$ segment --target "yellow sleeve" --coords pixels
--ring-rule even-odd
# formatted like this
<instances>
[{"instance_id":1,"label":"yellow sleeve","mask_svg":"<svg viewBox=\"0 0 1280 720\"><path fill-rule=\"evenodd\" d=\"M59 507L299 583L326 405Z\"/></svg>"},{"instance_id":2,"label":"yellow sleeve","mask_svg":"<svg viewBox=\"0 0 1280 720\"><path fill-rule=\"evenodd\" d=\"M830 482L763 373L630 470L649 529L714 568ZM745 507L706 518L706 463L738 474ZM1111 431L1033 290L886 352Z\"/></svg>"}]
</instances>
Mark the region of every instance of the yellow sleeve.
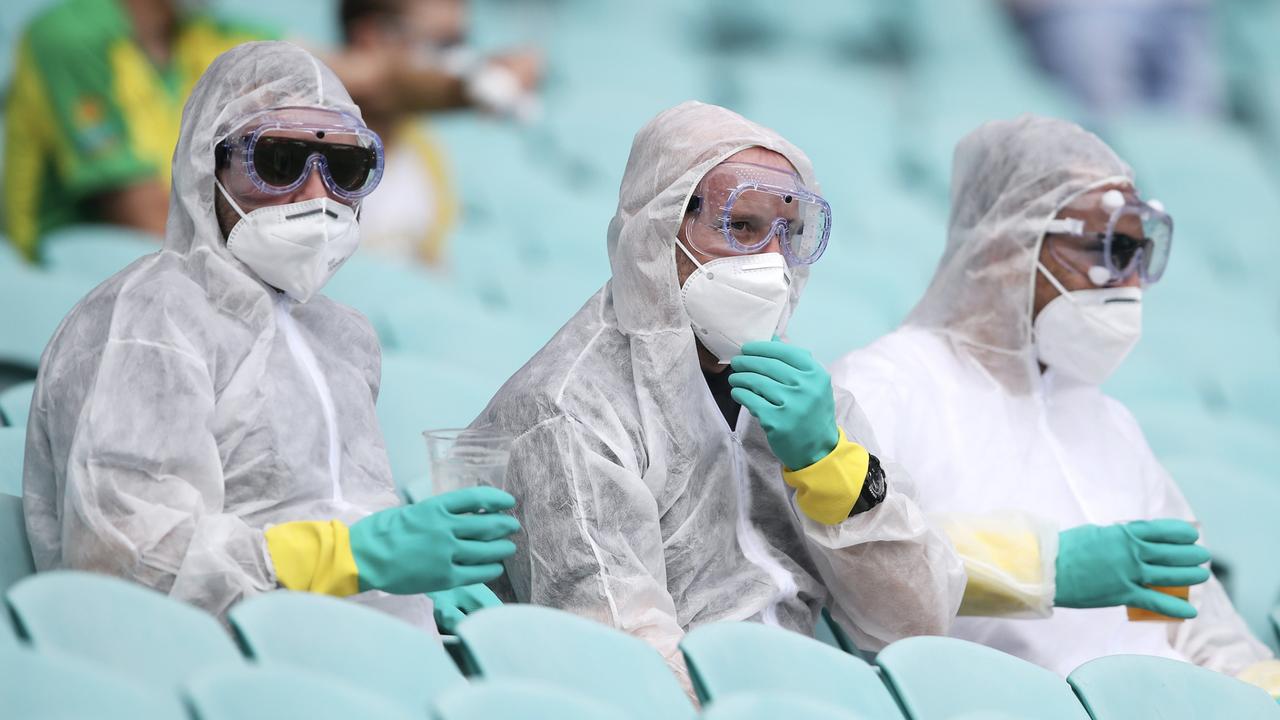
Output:
<instances>
[{"instance_id":1,"label":"yellow sleeve","mask_svg":"<svg viewBox=\"0 0 1280 720\"><path fill-rule=\"evenodd\" d=\"M286 589L343 597L359 593L358 570L351 548L348 527L340 521L302 521L285 523L271 527L265 533L268 550L275 568L278 583Z\"/></svg>"},{"instance_id":2,"label":"yellow sleeve","mask_svg":"<svg viewBox=\"0 0 1280 720\"><path fill-rule=\"evenodd\" d=\"M1274 698L1280 699L1280 660L1271 659L1258 662L1245 668L1236 675L1237 679L1261 688L1266 691Z\"/></svg>"},{"instance_id":3,"label":"yellow sleeve","mask_svg":"<svg viewBox=\"0 0 1280 720\"><path fill-rule=\"evenodd\" d=\"M848 440L842 428L838 428L840 436L836 446L827 456L810 466L797 471L783 470L784 482L796 489L796 501L802 512L815 521L827 525L836 525L847 519L861 492L869 467L869 452L860 445Z\"/></svg>"},{"instance_id":4,"label":"yellow sleeve","mask_svg":"<svg viewBox=\"0 0 1280 720\"><path fill-rule=\"evenodd\" d=\"M946 533L962 560L968 579L959 614L965 616L1009 617L1046 617L1052 614L1057 548L1057 528L1026 513L1015 511L1003 511L986 514L964 515L936 515L931 518Z\"/></svg>"}]
</instances>

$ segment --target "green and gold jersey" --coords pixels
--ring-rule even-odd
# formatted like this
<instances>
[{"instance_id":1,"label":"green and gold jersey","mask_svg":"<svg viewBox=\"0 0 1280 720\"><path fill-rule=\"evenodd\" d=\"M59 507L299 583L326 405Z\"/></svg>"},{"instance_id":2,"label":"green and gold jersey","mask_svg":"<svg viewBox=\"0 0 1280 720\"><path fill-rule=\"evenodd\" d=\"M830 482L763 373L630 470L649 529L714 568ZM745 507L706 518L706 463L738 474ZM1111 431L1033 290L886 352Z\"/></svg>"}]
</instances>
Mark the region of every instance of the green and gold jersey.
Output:
<instances>
[{"instance_id":1,"label":"green and gold jersey","mask_svg":"<svg viewBox=\"0 0 1280 720\"><path fill-rule=\"evenodd\" d=\"M21 39L7 102L4 173L4 213L9 239L27 259L38 261L40 236L62 225L95 220L90 200L99 192L153 178L169 188L172 154L178 137L183 104L194 84L216 56L242 42L268 37L265 33L203 17L193 17L183 20L167 67L158 67L134 41L130 18L115 0L64 0L33 19Z\"/></svg>"}]
</instances>

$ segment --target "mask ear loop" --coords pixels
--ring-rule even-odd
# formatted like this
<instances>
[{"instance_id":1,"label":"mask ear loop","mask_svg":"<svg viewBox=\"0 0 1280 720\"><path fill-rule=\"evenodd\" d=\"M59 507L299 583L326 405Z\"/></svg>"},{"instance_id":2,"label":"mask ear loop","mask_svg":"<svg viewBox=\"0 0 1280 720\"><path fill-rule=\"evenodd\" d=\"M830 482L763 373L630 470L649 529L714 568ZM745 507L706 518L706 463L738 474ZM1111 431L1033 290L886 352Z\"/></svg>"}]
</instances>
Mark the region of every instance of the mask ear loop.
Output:
<instances>
[{"instance_id":1,"label":"mask ear loop","mask_svg":"<svg viewBox=\"0 0 1280 720\"><path fill-rule=\"evenodd\" d=\"M1036 266L1037 270L1041 273L1060 294L1065 297L1074 304L1078 302L1072 295L1048 269L1041 261L1037 259Z\"/></svg>"},{"instance_id":2,"label":"mask ear loop","mask_svg":"<svg viewBox=\"0 0 1280 720\"><path fill-rule=\"evenodd\" d=\"M242 220L247 220L248 216L234 200L216 176L214 179L216 188L220 191L224 198L238 215L239 215Z\"/></svg>"}]
</instances>

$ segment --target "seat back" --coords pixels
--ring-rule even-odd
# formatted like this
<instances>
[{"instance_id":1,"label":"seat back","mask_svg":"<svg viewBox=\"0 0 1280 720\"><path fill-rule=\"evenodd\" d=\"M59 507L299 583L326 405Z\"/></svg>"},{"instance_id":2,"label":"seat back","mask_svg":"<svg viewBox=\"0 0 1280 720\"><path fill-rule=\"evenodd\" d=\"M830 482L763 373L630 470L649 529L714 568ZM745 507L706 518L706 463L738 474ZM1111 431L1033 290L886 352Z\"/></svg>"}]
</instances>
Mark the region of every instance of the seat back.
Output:
<instances>
[{"instance_id":1,"label":"seat back","mask_svg":"<svg viewBox=\"0 0 1280 720\"><path fill-rule=\"evenodd\" d=\"M176 688L196 671L220 665L241 665L244 661L231 637L212 616L192 606L171 599L135 583L108 576L72 571L57 571L37 574L18 583L7 592L6 599L21 632L38 652L71 655L152 686Z\"/></svg>"},{"instance_id":2,"label":"seat back","mask_svg":"<svg viewBox=\"0 0 1280 720\"><path fill-rule=\"evenodd\" d=\"M699 699L704 703L714 704L725 698L744 693L785 692L805 686L807 697L854 712L865 718L881 720L901 720L902 716L892 695L879 678L874 668L858 658L797 633L752 622L720 622L701 626L691 631L680 643Z\"/></svg>"},{"instance_id":3,"label":"seat back","mask_svg":"<svg viewBox=\"0 0 1280 720\"><path fill-rule=\"evenodd\" d=\"M0 267L0 307L22 308L22 312L9 312L5 319L4 331L0 333L0 363L7 363L33 371L38 368L40 357L57 327L68 313L95 285L92 281L55 275L25 266L13 267Z\"/></svg>"},{"instance_id":4,"label":"seat back","mask_svg":"<svg viewBox=\"0 0 1280 720\"><path fill-rule=\"evenodd\" d=\"M336 681L331 677L313 675L280 667L256 668L246 666L238 668L222 668L201 673L191 679L185 686L185 696L197 720L273 720L277 718L306 718L310 720L350 720L354 718L374 718L390 720L406 720L425 717L425 713L412 713L372 693Z\"/></svg>"},{"instance_id":5,"label":"seat back","mask_svg":"<svg viewBox=\"0 0 1280 720\"><path fill-rule=\"evenodd\" d=\"M603 625L565 612L531 605L508 605L479 612L463 621L457 629L468 665L474 674L489 680L521 680L543 683L581 693L623 711L634 720L676 720L695 717L694 709L660 655L645 642Z\"/></svg>"},{"instance_id":6,"label":"seat back","mask_svg":"<svg viewBox=\"0 0 1280 720\"><path fill-rule=\"evenodd\" d=\"M0 493L21 497L22 493L22 480L26 439L26 427L0 427Z\"/></svg>"},{"instance_id":7,"label":"seat back","mask_svg":"<svg viewBox=\"0 0 1280 720\"><path fill-rule=\"evenodd\" d=\"M1280 718L1280 706L1262 689L1223 674L1188 663L1161 657L1134 655L1112 655L1084 663L1070 674L1067 680L1095 720L1114 720L1143 717L1158 717L1162 720L1196 720L1209 717L1254 718Z\"/></svg>"},{"instance_id":8,"label":"seat back","mask_svg":"<svg viewBox=\"0 0 1280 720\"><path fill-rule=\"evenodd\" d=\"M0 714L7 718L94 718L98 720L184 720L186 716L179 699L105 672L74 658L43 654L20 648L0 648Z\"/></svg>"},{"instance_id":9,"label":"seat back","mask_svg":"<svg viewBox=\"0 0 1280 720\"><path fill-rule=\"evenodd\" d=\"M892 688L907 716L913 720L940 720L968 712L993 711L1036 718L1040 720L1089 720L1089 716L1063 679L1047 670L986 646L952 638L921 636L897 641L878 654L876 661L883 671L886 683Z\"/></svg>"},{"instance_id":10,"label":"seat back","mask_svg":"<svg viewBox=\"0 0 1280 720\"><path fill-rule=\"evenodd\" d=\"M488 388L482 379L465 367L435 361L422 356L385 354L382 365L382 380L377 406L377 415L386 443L393 476L399 486L411 499L418 500L430 495L429 462L426 443L422 434L424 430L466 427L485 406L496 387Z\"/></svg>"},{"instance_id":11,"label":"seat back","mask_svg":"<svg viewBox=\"0 0 1280 720\"><path fill-rule=\"evenodd\" d=\"M82 277L96 283L104 281L140 258L157 252L162 248L158 238L131 228L104 224L82 224L62 227L48 234L42 241L43 265L58 275Z\"/></svg>"},{"instance_id":12,"label":"seat back","mask_svg":"<svg viewBox=\"0 0 1280 720\"><path fill-rule=\"evenodd\" d=\"M4 424L20 428L24 428L27 423L35 384L34 381L27 381L10 386L0 391L0 415L3 415Z\"/></svg>"},{"instance_id":13,"label":"seat back","mask_svg":"<svg viewBox=\"0 0 1280 720\"><path fill-rule=\"evenodd\" d=\"M504 718L512 720L625 720L626 715L614 708L561 688L516 681L480 682L459 687L442 695L436 703L434 717L438 720L489 720L493 718Z\"/></svg>"},{"instance_id":14,"label":"seat back","mask_svg":"<svg viewBox=\"0 0 1280 720\"><path fill-rule=\"evenodd\" d=\"M790 720L862 720L870 716L853 713L846 709L797 693L749 693L737 694L714 702L699 716L704 720L777 720L783 718Z\"/></svg>"},{"instance_id":15,"label":"seat back","mask_svg":"<svg viewBox=\"0 0 1280 720\"><path fill-rule=\"evenodd\" d=\"M22 498L0 492L0 594L17 582L35 573L35 569L26 533L22 502Z\"/></svg>"},{"instance_id":16,"label":"seat back","mask_svg":"<svg viewBox=\"0 0 1280 720\"><path fill-rule=\"evenodd\" d=\"M464 678L437 639L396 618L352 602L314 594L280 591L254 597L233 607L228 617L246 654L263 666L286 666L320 675L328 675L401 705L421 715L439 693L466 683Z\"/></svg>"}]
</instances>

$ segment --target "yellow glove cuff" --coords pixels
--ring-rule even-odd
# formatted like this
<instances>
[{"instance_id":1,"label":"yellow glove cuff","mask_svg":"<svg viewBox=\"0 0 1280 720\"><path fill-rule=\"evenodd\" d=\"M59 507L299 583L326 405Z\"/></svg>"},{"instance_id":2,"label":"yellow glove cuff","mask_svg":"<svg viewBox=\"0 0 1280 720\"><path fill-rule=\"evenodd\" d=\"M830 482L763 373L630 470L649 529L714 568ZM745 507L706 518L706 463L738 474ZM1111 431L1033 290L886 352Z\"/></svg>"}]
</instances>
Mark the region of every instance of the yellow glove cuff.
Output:
<instances>
[{"instance_id":1,"label":"yellow glove cuff","mask_svg":"<svg viewBox=\"0 0 1280 720\"><path fill-rule=\"evenodd\" d=\"M288 589L342 597L359 593L358 571L351 548L348 528L342 521L328 521L296 521L273 526L264 533L279 585Z\"/></svg>"},{"instance_id":2,"label":"yellow glove cuff","mask_svg":"<svg viewBox=\"0 0 1280 720\"><path fill-rule=\"evenodd\" d=\"M784 481L796 490L796 502L803 513L815 521L827 525L837 525L847 519L861 493L869 467L870 455L864 447L848 440L842 428L838 428L839 438L836 446L827 456L810 466L797 471L783 470Z\"/></svg>"}]
</instances>

